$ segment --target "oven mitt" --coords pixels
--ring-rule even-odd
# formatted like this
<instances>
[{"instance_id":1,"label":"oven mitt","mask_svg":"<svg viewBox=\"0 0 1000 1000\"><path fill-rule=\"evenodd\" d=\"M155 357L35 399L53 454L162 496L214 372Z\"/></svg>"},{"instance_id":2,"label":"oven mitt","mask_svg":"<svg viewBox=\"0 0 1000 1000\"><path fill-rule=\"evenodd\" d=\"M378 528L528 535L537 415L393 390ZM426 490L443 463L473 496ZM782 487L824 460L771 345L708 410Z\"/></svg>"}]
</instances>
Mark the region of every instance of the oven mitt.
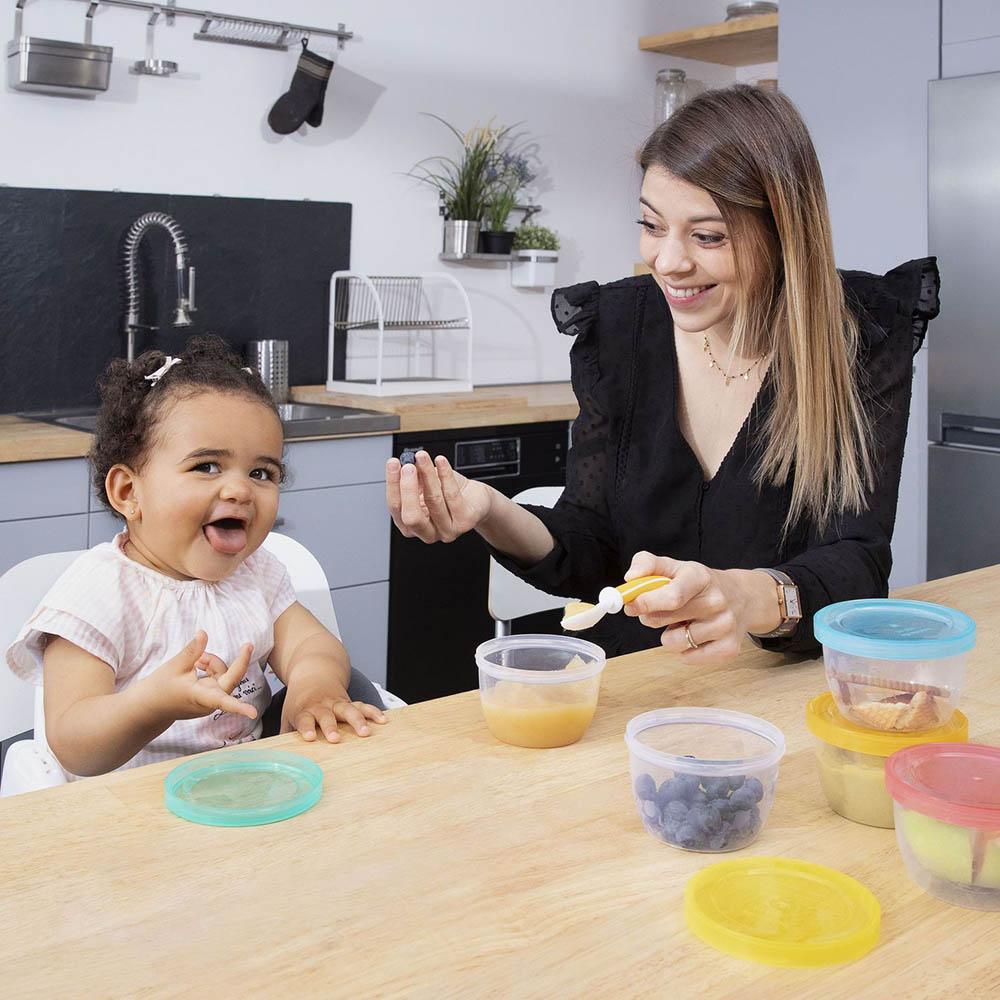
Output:
<instances>
[{"instance_id":1,"label":"oven mitt","mask_svg":"<svg viewBox=\"0 0 1000 1000\"><path fill-rule=\"evenodd\" d=\"M282 135L292 134L305 122L314 127L322 124L323 108L328 82L335 63L303 47L289 90L277 100L268 115L268 122L273 131Z\"/></svg>"}]
</instances>

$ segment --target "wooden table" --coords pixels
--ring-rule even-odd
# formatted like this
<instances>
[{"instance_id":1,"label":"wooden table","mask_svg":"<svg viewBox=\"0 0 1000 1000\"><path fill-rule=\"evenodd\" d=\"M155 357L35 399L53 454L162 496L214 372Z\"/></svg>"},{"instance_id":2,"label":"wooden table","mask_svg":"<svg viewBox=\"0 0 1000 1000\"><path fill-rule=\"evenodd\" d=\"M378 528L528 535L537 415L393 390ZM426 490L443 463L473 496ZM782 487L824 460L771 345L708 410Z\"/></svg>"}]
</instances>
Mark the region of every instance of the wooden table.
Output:
<instances>
[{"instance_id":1,"label":"wooden table","mask_svg":"<svg viewBox=\"0 0 1000 1000\"><path fill-rule=\"evenodd\" d=\"M325 798L309 813L273 826L231 831L188 824L163 809L161 784L169 763L99 778L0 802L0 993L5 997L410 997L431 998L808 997L979 998L1000 996L1000 915L953 908L919 891L904 872L892 832L854 825L829 811L819 786L803 715L806 701L825 686L816 662L789 665L758 650L717 669L693 669L653 650L609 663L596 719L581 744L560 750L530 751L497 744L486 731L474 692L403 709L371 740L311 746L290 735L269 742L307 754L325 769ZM850 965L817 971L778 970L725 957L691 936L682 917L682 892L687 879L713 859L663 846L643 831L632 803L623 733L627 719L654 706L717 705L757 713L780 725L789 741L773 811L760 839L746 852L808 859L846 871L873 889L883 907L882 941L870 955ZM1000 566L912 588L906 594L959 607L977 619L980 628L964 704L974 740L1000 743Z\"/></svg>"}]
</instances>

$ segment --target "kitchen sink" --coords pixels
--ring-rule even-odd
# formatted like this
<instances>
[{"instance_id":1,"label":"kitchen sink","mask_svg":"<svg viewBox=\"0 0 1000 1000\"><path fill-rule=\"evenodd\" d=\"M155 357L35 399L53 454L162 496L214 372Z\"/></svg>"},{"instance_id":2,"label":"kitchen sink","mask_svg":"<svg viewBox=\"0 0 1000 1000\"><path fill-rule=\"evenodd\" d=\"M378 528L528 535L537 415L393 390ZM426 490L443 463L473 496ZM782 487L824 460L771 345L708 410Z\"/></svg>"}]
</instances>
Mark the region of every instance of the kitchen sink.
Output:
<instances>
[{"instance_id":1,"label":"kitchen sink","mask_svg":"<svg viewBox=\"0 0 1000 1000\"><path fill-rule=\"evenodd\" d=\"M400 424L399 417L395 414L363 409L321 404L282 403L278 407L286 439L357 433L367 433L398 430ZM96 425L96 413L94 409L74 409L18 413L24 418L93 433Z\"/></svg>"}]
</instances>

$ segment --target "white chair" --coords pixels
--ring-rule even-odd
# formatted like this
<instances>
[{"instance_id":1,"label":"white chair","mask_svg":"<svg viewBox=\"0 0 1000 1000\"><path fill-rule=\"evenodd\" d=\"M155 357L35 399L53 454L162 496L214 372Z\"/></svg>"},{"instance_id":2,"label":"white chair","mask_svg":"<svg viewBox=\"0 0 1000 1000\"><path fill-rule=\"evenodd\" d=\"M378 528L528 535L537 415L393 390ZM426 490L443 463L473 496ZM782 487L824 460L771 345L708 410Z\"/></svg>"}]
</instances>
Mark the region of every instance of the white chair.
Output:
<instances>
[{"instance_id":1,"label":"white chair","mask_svg":"<svg viewBox=\"0 0 1000 1000\"><path fill-rule=\"evenodd\" d=\"M527 583L499 564L491 556L490 561L488 598L488 610L495 623L495 636L500 637L511 635L511 620L535 613L564 607L568 599L548 594ZM521 492L512 498L516 502L552 508L563 492L562 487L534 487Z\"/></svg>"},{"instance_id":2,"label":"white chair","mask_svg":"<svg viewBox=\"0 0 1000 1000\"><path fill-rule=\"evenodd\" d=\"M42 689L16 678L4 664L0 665L0 738L6 738L26 730L32 721L33 738L17 742L9 747L0 776L0 797L63 784L67 778L46 743ZM81 553L72 551L40 555L17 564L0 577L0 652L6 649L54 582ZM271 532L262 545L286 565L298 600L327 628L339 637L339 628L325 573L311 552L292 538ZM406 703L373 682L388 709L404 707ZM272 690L281 685L268 669L267 674Z\"/></svg>"}]
</instances>

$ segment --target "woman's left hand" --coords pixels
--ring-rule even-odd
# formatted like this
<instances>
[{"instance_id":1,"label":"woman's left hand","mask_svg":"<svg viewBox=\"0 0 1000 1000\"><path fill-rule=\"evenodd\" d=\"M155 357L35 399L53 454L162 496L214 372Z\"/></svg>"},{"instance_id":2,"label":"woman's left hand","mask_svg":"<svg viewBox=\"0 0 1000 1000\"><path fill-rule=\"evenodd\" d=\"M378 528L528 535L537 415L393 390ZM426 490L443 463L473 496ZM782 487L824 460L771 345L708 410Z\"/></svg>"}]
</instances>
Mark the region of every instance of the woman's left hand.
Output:
<instances>
[{"instance_id":1,"label":"woman's left hand","mask_svg":"<svg viewBox=\"0 0 1000 1000\"><path fill-rule=\"evenodd\" d=\"M663 628L661 643L667 650L681 654L687 662L695 663L725 660L737 656L748 632L764 633L777 627L780 618L773 580L766 574L744 570L716 570L694 561L681 561L640 551L634 556L625 580L648 575L662 575L670 578L672 583L646 593L625 605L624 612L651 628Z\"/></svg>"}]
</instances>

